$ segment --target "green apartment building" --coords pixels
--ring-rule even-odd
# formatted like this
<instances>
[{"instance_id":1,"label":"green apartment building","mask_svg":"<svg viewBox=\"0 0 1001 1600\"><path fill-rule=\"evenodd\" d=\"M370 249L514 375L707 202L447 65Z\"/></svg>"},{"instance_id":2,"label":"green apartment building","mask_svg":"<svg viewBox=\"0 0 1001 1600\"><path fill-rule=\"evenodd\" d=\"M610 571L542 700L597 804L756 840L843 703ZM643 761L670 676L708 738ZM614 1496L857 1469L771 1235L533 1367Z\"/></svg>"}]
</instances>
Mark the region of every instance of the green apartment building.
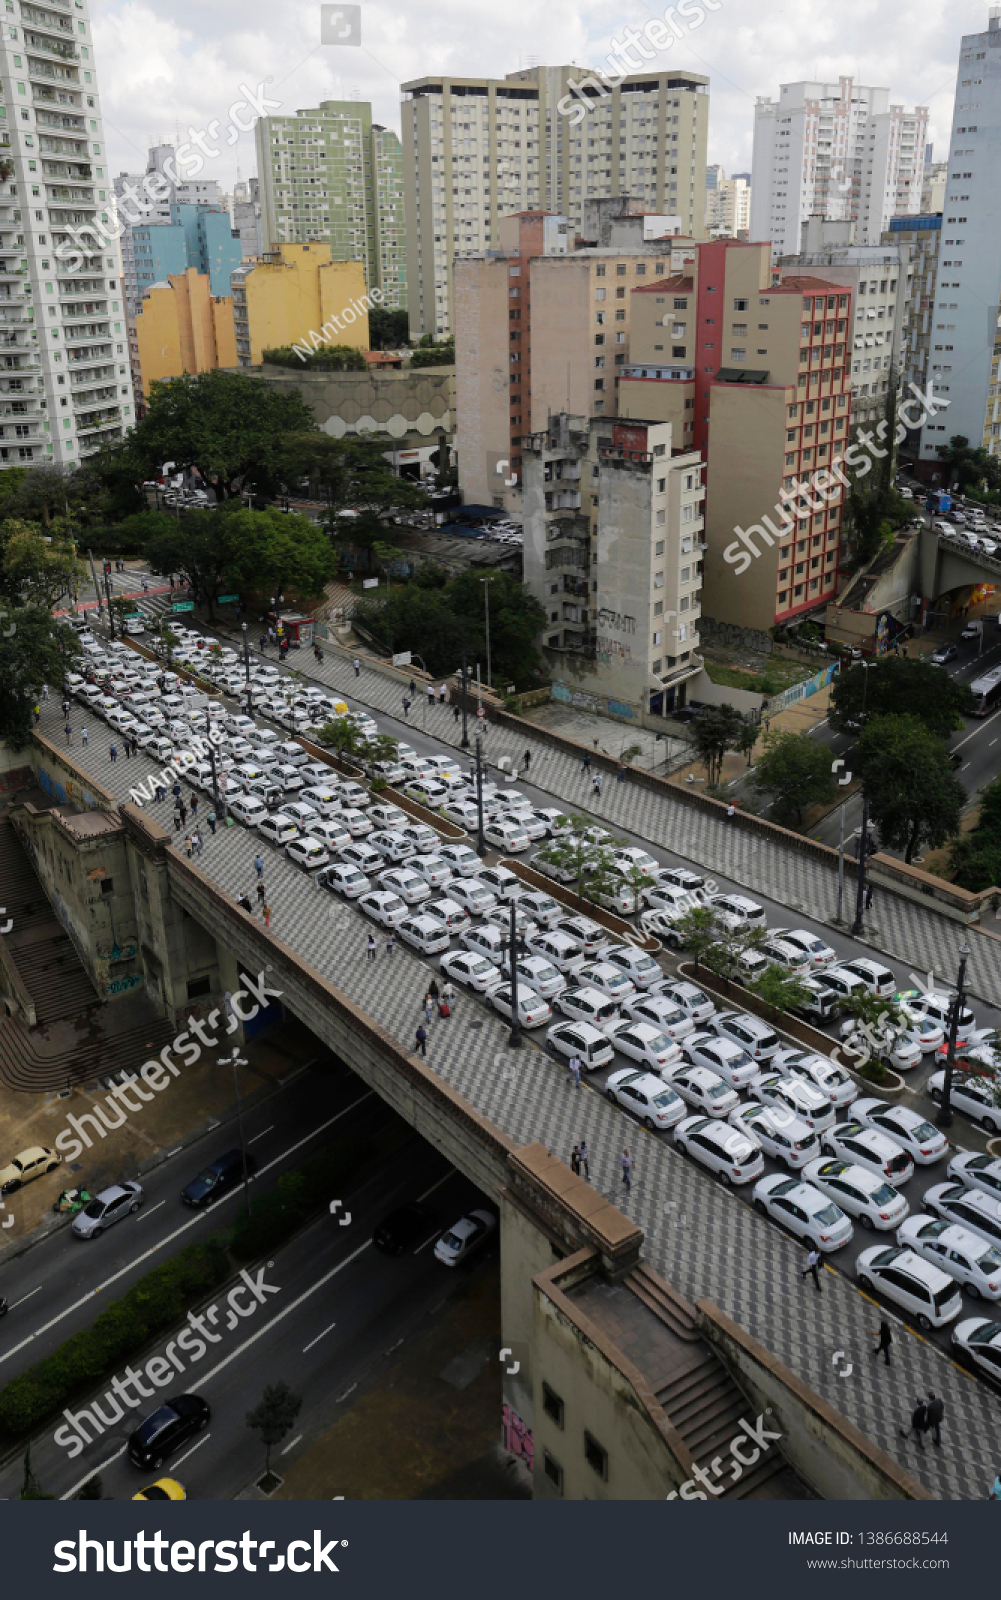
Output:
<instances>
[{"instance_id":1,"label":"green apartment building","mask_svg":"<svg viewBox=\"0 0 1001 1600\"><path fill-rule=\"evenodd\" d=\"M329 242L334 260L357 260L363 264L368 288L381 288L385 307L405 309L407 305L402 149L398 135L373 121L370 103L353 101L322 101L318 108L258 120L256 134L262 234L265 250L281 243Z\"/></svg>"}]
</instances>

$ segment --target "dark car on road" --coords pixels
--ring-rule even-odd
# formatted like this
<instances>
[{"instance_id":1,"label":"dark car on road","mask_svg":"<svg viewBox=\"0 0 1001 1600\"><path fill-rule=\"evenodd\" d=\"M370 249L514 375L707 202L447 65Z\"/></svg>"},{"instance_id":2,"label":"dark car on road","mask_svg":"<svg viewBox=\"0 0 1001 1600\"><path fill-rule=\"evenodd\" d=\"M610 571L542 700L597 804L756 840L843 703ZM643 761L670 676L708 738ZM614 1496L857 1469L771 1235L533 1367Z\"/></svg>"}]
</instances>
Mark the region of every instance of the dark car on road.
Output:
<instances>
[{"instance_id":1,"label":"dark car on road","mask_svg":"<svg viewBox=\"0 0 1001 1600\"><path fill-rule=\"evenodd\" d=\"M243 1158L240 1149L234 1149L219 1157L204 1168L197 1177L181 1191L181 1199L185 1204L197 1208L208 1205L243 1181ZM256 1169L256 1161L248 1153L246 1161L248 1175L252 1175Z\"/></svg>"},{"instance_id":2,"label":"dark car on road","mask_svg":"<svg viewBox=\"0 0 1001 1600\"><path fill-rule=\"evenodd\" d=\"M373 1236L374 1245L387 1254L401 1255L420 1239L427 1239L436 1229L436 1217L430 1208L417 1200L402 1205L383 1219L377 1226Z\"/></svg>"},{"instance_id":3,"label":"dark car on road","mask_svg":"<svg viewBox=\"0 0 1001 1600\"><path fill-rule=\"evenodd\" d=\"M181 1394L168 1399L142 1422L129 1437L128 1457L135 1467L158 1470L167 1457L175 1451L192 1436L202 1431L208 1424L211 1414L209 1405L199 1395Z\"/></svg>"}]
</instances>

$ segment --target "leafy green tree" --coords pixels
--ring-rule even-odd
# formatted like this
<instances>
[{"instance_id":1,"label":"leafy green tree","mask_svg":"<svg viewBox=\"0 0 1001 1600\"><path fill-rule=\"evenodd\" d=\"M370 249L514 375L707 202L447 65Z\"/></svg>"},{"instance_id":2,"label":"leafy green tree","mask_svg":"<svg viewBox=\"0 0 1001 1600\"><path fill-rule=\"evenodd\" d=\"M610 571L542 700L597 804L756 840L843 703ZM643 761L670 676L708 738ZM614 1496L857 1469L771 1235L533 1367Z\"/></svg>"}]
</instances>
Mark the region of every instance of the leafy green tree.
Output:
<instances>
[{"instance_id":1,"label":"leafy green tree","mask_svg":"<svg viewBox=\"0 0 1001 1600\"><path fill-rule=\"evenodd\" d=\"M319 593L336 568L335 558L325 537L308 517L274 511L250 511L237 504L187 513L183 519L158 518L155 529L144 545L144 555L161 571L181 574L207 604L210 620L217 595L232 588L268 595L292 589L304 597Z\"/></svg>"},{"instance_id":2,"label":"leafy green tree","mask_svg":"<svg viewBox=\"0 0 1001 1600\"><path fill-rule=\"evenodd\" d=\"M587 816L575 815L571 818L572 827L553 838L537 853L537 858L557 868L563 881L572 885L580 898L593 898L615 874L613 850L623 845L625 841L611 837L599 845L589 838L586 831L593 826Z\"/></svg>"},{"instance_id":3,"label":"leafy green tree","mask_svg":"<svg viewBox=\"0 0 1001 1600\"><path fill-rule=\"evenodd\" d=\"M409 344L409 315L408 311L382 307L372 307L369 311L369 333L370 347L374 350L398 349Z\"/></svg>"},{"instance_id":4,"label":"leafy green tree","mask_svg":"<svg viewBox=\"0 0 1001 1600\"><path fill-rule=\"evenodd\" d=\"M411 368L422 368L432 366L455 366L455 343L453 338L438 344L433 343L430 335L424 335L419 346L411 352L410 362Z\"/></svg>"},{"instance_id":5,"label":"leafy green tree","mask_svg":"<svg viewBox=\"0 0 1001 1600\"><path fill-rule=\"evenodd\" d=\"M259 1435L266 1452L265 1476L270 1475L270 1455L272 1448L284 1438L294 1425L302 1405L302 1398L294 1394L282 1379L275 1384L266 1386L261 1400L255 1408L246 1414L246 1423L249 1429Z\"/></svg>"},{"instance_id":6,"label":"leafy green tree","mask_svg":"<svg viewBox=\"0 0 1001 1600\"><path fill-rule=\"evenodd\" d=\"M949 489L957 488L961 491L982 485L989 477L996 480L997 462L983 446L972 447L968 438L962 435L951 436L948 445L939 445L936 452L949 469ZM995 480L990 486L998 487Z\"/></svg>"},{"instance_id":7,"label":"leafy green tree","mask_svg":"<svg viewBox=\"0 0 1001 1600\"><path fill-rule=\"evenodd\" d=\"M76 559L70 546L54 540L48 544L35 526L17 518L7 518L0 526L0 594L13 605L40 605L49 609L64 595L71 596L83 581L86 568Z\"/></svg>"},{"instance_id":8,"label":"leafy green tree","mask_svg":"<svg viewBox=\"0 0 1001 1600\"><path fill-rule=\"evenodd\" d=\"M858 743L857 758L862 770L864 792L868 800L870 816L878 827L883 848L902 849L908 864L920 847L938 847L958 831L967 796L964 787L952 769L948 753L939 739L918 716L881 716L868 720Z\"/></svg>"},{"instance_id":9,"label":"leafy green tree","mask_svg":"<svg viewBox=\"0 0 1001 1600\"><path fill-rule=\"evenodd\" d=\"M618 881L629 894L632 902L630 910L632 914L638 913L642 902L643 891L651 886L652 881L649 875L636 866L632 866L625 873L618 872Z\"/></svg>"},{"instance_id":10,"label":"leafy green tree","mask_svg":"<svg viewBox=\"0 0 1001 1600\"><path fill-rule=\"evenodd\" d=\"M702 905L685 912L677 921L675 928L684 946L693 956L696 971L708 952L718 940L723 920L714 908Z\"/></svg>"},{"instance_id":11,"label":"leafy green tree","mask_svg":"<svg viewBox=\"0 0 1001 1600\"><path fill-rule=\"evenodd\" d=\"M147 411L111 459L125 463L135 479L157 477L166 462L172 462L175 471L194 470L215 489L220 499L238 498L249 483L265 490L282 475L286 436L318 432L312 411L297 393L278 393L269 384L218 368L201 374L152 383Z\"/></svg>"},{"instance_id":12,"label":"leafy green tree","mask_svg":"<svg viewBox=\"0 0 1001 1600\"><path fill-rule=\"evenodd\" d=\"M805 809L813 804L834 798L836 791L828 746L816 741L808 734L776 729L766 735L763 750L748 781L756 793L772 795L775 819L783 825L800 822Z\"/></svg>"},{"instance_id":13,"label":"leafy green tree","mask_svg":"<svg viewBox=\"0 0 1001 1600\"><path fill-rule=\"evenodd\" d=\"M43 683L59 686L73 666L78 650L76 635L68 625L56 621L45 606L5 607L0 605L0 692L0 736L16 751L28 744L33 723L32 708L40 695Z\"/></svg>"},{"instance_id":14,"label":"leafy green tree","mask_svg":"<svg viewBox=\"0 0 1001 1600\"><path fill-rule=\"evenodd\" d=\"M267 349L262 352L262 361L267 364L294 369L340 371L367 371L368 367L363 351L352 346L327 344L304 356L290 346Z\"/></svg>"},{"instance_id":15,"label":"leafy green tree","mask_svg":"<svg viewBox=\"0 0 1001 1600\"><path fill-rule=\"evenodd\" d=\"M777 1013L793 1011L807 1002L811 996L801 976L775 962L771 962L757 978L747 982L746 987Z\"/></svg>"},{"instance_id":16,"label":"leafy green tree","mask_svg":"<svg viewBox=\"0 0 1001 1600\"><path fill-rule=\"evenodd\" d=\"M418 646L431 674L439 677L455 671L464 649L470 662L486 663L484 596L477 572L469 571L447 581L442 587L430 588L420 581L389 590L388 594L360 602L356 615L378 640L395 652ZM502 571L491 576L490 597L491 656L494 682L529 683L538 660L534 642L546 620L545 610L523 584L511 574Z\"/></svg>"},{"instance_id":17,"label":"leafy green tree","mask_svg":"<svg viewBox=\"0 0 1001 1600\"><path fill-rule=\"evenodd\" d=\"M754 750L758 740L760 728L753 720L745 719L742 723L736 743L737 749L746 756L746 765L750 767Z\"/></svg>"},{"instance_id":18,"label":"leafy green tree","mask_svg":"<svg viewBox=\"0 0 1001 1600\"><path fill-rule=\"evenodd\" d=\"M718 974L723 979L727 989L739 970L741 958L750 951L758 948L767 936L767 930L760 927L742 925L732 926L721 917L718 922L715 939L704 953L705 965Z\"/></svg>"},{"instance_id":19,"label":"leafy green tree","mask_svg":"<svg viewBox=\"0 0 1001 1600\"><path fill-rule=\"evenodd\" d=\"M954 881L961 887L977 892L996 884L1001 885L1001 780L996 780L981 791L978 823L970 833L961 835L952 841L950 859L950 873Z\"/></svg>"},{"instance_id":20,"label":"leafy green tree","mask_svg":"<svg viewBox=\"0 0 1001 1600\"><path fill-rule=\"evenodd\" d=\"M690 736L697 752L706 768L709 787L717 786L721 775L724 756L728 750L734 748L738 740L743 720L737 710L729 702L718 706L704 706L690 726Z\"/></svg>"},{"instance_id":21,"label":"leafy green tree","mask_svg":"<svg viewBox=\"0 0 1001 1600\"><path fill-rule=\"evenodd\" d=\"M372 550L379 566L380 572L387 575L394 562L404 560L405 551L385 541L378 541L372 544Z\"/></svg>"},{"instance_id":22,"label":"leafy green tree","mask_svg":"<svg viewBox=\"0 0 1001 1600\"><path fill-rule=\"evenodd\" d=\"M346 509L372 513L399 512L421 508L426 504L426 496L420 485L396 475L385 458L382 443L357 436L336 439L318 430L298 434L282 441L283 476L290 482L306 478L317 487L328 507L328 530L340 537L356 539L356 519L338 519L337 513ZM384 537L386 531L383 527L374 537Z\"/></svg>"},{"instance_id":23,"label":"leafy green tree","mask_svg":"<svg viewBox=\"0 0 1001 1600\"><path fill-rule=\"evenodd\" d=\"M866 720L883 715L918 716L934 732L944 737L963 725L963 718L973 712L973 699L968 687L924 661L887 655L875 666L855 666L837 675L833 681L830 703L830 724L836 732L855 732L861 724L864 706Z\"/></svg>"}]
</instances>

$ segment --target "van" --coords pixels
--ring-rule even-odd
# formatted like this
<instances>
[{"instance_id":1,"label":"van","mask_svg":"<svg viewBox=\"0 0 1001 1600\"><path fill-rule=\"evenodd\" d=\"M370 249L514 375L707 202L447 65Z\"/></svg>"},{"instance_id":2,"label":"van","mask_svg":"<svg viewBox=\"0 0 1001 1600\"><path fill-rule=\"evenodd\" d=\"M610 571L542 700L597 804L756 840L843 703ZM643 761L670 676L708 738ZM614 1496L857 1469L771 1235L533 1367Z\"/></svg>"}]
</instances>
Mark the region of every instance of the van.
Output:
<instances>
[{"instance_id":1,"label":"van","mask_svg":"<svg viewBox=\"0 0 1001 1600\"><path fill-rule=\"evenodd\" d=\"M290 765L298 768L305 765L310 761L307 753L297 741L283 741L277 745L276 752L281 763Z\"/></svg>"},{"instance_id":2,"label":"van","mask_svg":"<svg viewBox=\"0 0 1001 1600\"><path fill-rule=\"evenodd\" d=\"M246 794L261 799L269 809L273 809L282 803L285 798L282 788L264 776L249 782L246 786Z\"/></svg>"},{"instance_id":3,"label":"van","mask_svg":"<svg viewBox=\"0 0 1001 1600\"><path fill-rule=\"evenodd\" d=\"M268 815L268 809L264 802L258 798L244 793L232 797L228 802L230 814L238 821L249 827L254 827Z\"/></svg>"},{"instance_id":4,"label":"van","mask_svg":"<svg viewBox=\"0 0 1001 1600\"><path fill-rule=\"evenodd\" d=\"M819 983L834 995L837 1004L869 992L868 985L858 974L840 966L835 966L815 975L815 981Z\"/></svg>"},{"instance_id":5,"label":"van","mask_svg":"<svg viewBox=\"0 0 1001 1600\"><path fill-rule=\"evenodd\" d=\"M904 1246L875 1246L861 1252L856 1263L856 1274L860 1287L870 1292L876 1290L914 1314L920 1326L925 1329L945 1326L962 1312L962 1297L958 1284L943 1271Z\"/></svg>"}]
</instances>

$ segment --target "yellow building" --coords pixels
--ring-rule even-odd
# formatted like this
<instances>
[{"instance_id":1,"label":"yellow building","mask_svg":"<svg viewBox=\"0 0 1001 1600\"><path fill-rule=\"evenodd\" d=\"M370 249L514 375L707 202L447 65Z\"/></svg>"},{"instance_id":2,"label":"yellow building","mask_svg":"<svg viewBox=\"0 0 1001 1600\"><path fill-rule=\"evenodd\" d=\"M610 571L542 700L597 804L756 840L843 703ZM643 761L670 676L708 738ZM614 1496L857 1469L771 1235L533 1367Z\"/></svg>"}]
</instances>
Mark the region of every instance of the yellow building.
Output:
<instances>
[{"instance_id":1,"label":"yellow building","mask_svg":"<svg viewBox=\"0 0 1001 1600\"><path fill-rule=\"evenodd\" d=\"M375 302L367 293L363 266L360 262L332 260L330 245L314 241L306 244L276 244L258 261L235 270L232 279L237 358L241 366L259 366L265 349L297 346L305 352L326 344L344 344L366 351L369 347L368 309L380 298L375 290Z\"/></svg>"},{"instance_id":2,"label":"yellow building","mask_svg":"<svg viewBox=\"0 0 1001 1600\"><path fill-rule=\"evenodd\" d=\"M233 368L237 363L232 297L211 295L209 276L189 267L183 274L170 276L164 284L154 285L146 294L135 324L143 392L148 398L152 382L186 374L196 374L216 368Z\"/></svg>"}]
</instances>

